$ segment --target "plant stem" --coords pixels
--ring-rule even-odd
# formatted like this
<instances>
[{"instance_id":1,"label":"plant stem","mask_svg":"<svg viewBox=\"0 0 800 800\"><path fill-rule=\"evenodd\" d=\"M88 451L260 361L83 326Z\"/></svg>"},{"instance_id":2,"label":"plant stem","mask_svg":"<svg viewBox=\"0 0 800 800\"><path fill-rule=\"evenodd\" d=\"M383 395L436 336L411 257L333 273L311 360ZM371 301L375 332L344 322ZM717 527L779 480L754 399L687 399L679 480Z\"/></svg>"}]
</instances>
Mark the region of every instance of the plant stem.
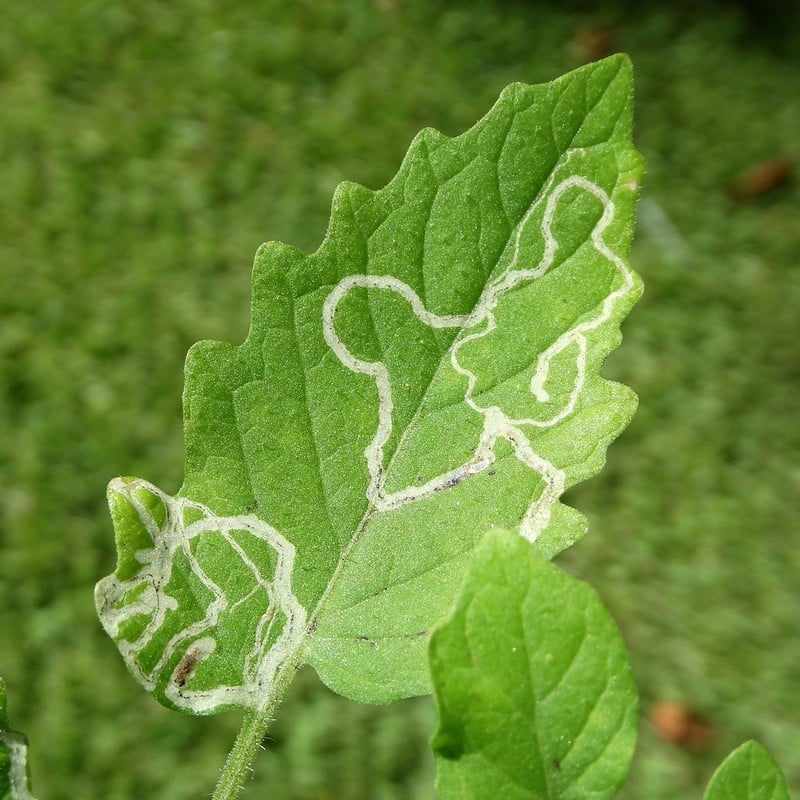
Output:
<instances>
[{"instance_id":1,"label":"plant stem","mask_svg":"<svg viewBox=\"0 0 800 800\"><path fill-rule=\"evenodd\" d=\"M245 712L241 728L221 772L212 800L238 800L246 782L252 771L252 764L270 725L274 711L280 703L287 688L298 667L297 659L287 659L286 663L278 670L267 694L267 700L262 706Z\"/></svg>"},{"instance_id":2,"label":"plant stem","mask_svg":"<svg viewBox=\"0 0 800 800\"><path fill-rule=\"evenodd\" d=\"M241 729L224 765L213 796L211 800L236 800L240 795L251 770L251 766L271 721L271 713L275 706L275 702L270 702L266 707L260 710L252 710L245 713Z\"/></svg>"}]
</instances>

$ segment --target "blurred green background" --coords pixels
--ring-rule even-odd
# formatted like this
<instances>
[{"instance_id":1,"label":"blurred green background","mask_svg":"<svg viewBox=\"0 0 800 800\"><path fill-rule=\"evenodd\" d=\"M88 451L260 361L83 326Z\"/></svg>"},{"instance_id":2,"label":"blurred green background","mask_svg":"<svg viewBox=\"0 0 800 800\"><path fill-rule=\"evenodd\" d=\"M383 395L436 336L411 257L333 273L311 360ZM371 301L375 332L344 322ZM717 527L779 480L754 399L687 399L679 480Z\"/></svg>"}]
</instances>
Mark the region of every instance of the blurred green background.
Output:
<instances>
[{"instance_id":1,"label":"blurred green background","mask_svg":"<svg viewBox=\"0 0 800 800\"><path fill-rule=\"evenodd\" d=\"M598 587L626 636L641 693L643 717L638 753L622 798L697 798L718 760L743 739L757 737L772 751L800 792L800 424L800 191L797 181L734 203L726 187L754 164L773 157L800 159L800 81L798 20L734 7L617 3L595 10L507 0L437 3L398 0L243 3L207 1L3 3L0 68L0 673L7 680L12 721L32 739L33 786L40 800L208 797L239 723L236 714L192 719L161 708L134 683L94 617L91 586L115 565L113 537L104 502L105 483L118 474L136 474L175 491L182 477L181 388L184 351L197 339L243 340L249 316L249 268L257 245L270 238L314 250L324 234L333 188L345 178L379 188L394 174L415 131L429 125L455 135L477 121L509 81L542 82L612 49L630 53L636 73L637 143L649 163L633 261L646 283L646 295L625 325L625 341L606 369L640 393L641 409L600 475L567 498L590 516L591 534L560 561ZM289 692L246 797L288 800L434 798L427 742L434 720L428 698L375 709L339 700L304 673ZM712 724L710 743L688 747L658 739L647 717L655 702L676 698Z\"/></svg>"}]
</instances>

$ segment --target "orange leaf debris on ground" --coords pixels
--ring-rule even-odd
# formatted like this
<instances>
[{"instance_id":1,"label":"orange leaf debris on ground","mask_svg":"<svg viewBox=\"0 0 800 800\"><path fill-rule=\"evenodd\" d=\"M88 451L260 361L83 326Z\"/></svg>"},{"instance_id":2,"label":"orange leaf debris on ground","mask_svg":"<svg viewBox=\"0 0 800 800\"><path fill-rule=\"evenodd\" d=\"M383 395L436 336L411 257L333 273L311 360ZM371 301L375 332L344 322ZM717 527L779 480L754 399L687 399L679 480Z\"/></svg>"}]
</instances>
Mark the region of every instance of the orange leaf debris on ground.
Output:
<instances>
[{"instance_id":1,"label":"orange leaf debris on ground","mask_svg":"<svg viewBox=\"0 0 800 800\"><path fill-rule=\"evenodd\" d=\"M783 157L775 157L758 163L745 172L728 186L729 197L737 201L744 201L756 198L788 182L792 174L793 164L789 158Z\"/></svg>"},{"instance_id":2,"label":"orange leaf debris on ground","mask_svg":"<svg viewBox=\"0 0 800 800\"><path fill-rule=\"evenodd\" d=\"M650 711L649 718L658 735L663 739L672 743L684 746L701 746L707 744L713 736L713 728L708 722L700 718L682 702L673 700L664 700L655 704Z\"/></svg>"}]
</instances>

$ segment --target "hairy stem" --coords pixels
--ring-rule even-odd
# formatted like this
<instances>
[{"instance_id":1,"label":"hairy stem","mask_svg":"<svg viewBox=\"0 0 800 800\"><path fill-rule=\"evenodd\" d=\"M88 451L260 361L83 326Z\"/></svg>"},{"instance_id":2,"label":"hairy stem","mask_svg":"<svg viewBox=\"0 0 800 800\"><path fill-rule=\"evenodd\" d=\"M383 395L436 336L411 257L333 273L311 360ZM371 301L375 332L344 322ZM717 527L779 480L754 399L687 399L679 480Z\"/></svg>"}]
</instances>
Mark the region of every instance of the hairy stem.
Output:
<instances>
[{"instance_id":1,"label":"hairy stem","mask_svg":"<svg viewBox=\"0 0 800 800\"><path fill-rule=\"evenodd\" d=\"M235 800L239 797L252 770L252 765L272 719L271 713L276 704L272 702L262 710L253 710L246 712L241 728L220 775L212 800Z\"/></svg>"},{"instance_id":2,"label":"hairy stem","mask_svg":"<svg viewBox=\"0 0 800 800\"><path fill-rule=\"evenodd\" d=\"M268 693L268 699L258 708L249 710L245 712L241 728L221 772L212 800L238 800L252 772L252 765L273 718L273 713L280 703L291 680L301 663L299 658L287 660L277 673ZM298 657L298 651L293 654Z\"/></svg>"}]
</instances>

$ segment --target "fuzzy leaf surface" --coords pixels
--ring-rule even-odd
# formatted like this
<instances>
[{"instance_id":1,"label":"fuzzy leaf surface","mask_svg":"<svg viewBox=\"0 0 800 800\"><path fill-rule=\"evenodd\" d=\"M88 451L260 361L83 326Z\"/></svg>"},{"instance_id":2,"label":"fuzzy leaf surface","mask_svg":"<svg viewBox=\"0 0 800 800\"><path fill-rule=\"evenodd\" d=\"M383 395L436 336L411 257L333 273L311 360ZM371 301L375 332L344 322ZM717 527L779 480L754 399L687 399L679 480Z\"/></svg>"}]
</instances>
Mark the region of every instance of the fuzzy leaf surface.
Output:
<instances>
[{"instance_id":1,"label":"fuzzy leaf surface","mask_svg":"<svg viewBox=\"0 0 800 800\"><path fill-rule=\"evenodd\" d=\"M440 723L431 743L437 756L437 788L443 800L600 800L612 797L628 772L635 742L638 702L624 643L610 615L592 588L550 563L530 544L511 531L490 531L478 547L452 616L434 632L430 647L431 670Z\"/></svg>"},{"instance_id":2,"label":"fuzzy leaf surface","mask_svg":"<svg viewBox=\"0 0 800 800\"><path fill-rule=\"evenodd\" d=\"M616 56L580 69L546 85L510 85L484 119L455 139L427 129L416 137L394 180L378 192L345 182L335 192L327 237L311 256L283 244L267 243L257 253L253 277L251 328L243 345L198 342L187 355L185 395L186 481L175 497L138 478L115 479L108 489L119 554L116 572L97 584L97 613L135 677L163 703L199 714L233 706L255 708L285 683L299 664L310 663L333 690L361 701L382 702L429 691L426 650L429 631L452 602L480 533L496 525L516 530L549 558L582 536L584 517L557 501L563 490L600 470L607 446L628 422L636 406L633 392L598 375L603 358L619 343L619 323L640 294L640 282L626 263L642 161L631 144L631 68L626 57Z\"/></svg>"},{"instance_id":3,"label":"fuzzy leaf surface","mask_svg":"<svg viewBox=\"0 0 800 800\"><path fill-rule=\"evenodd\" d=\"M728 756L713 775L704 795L704 800L790 800L787 782L779 766L767 750L756 741L749 741L739 747Z\"/></svg>"}]
</instances>

